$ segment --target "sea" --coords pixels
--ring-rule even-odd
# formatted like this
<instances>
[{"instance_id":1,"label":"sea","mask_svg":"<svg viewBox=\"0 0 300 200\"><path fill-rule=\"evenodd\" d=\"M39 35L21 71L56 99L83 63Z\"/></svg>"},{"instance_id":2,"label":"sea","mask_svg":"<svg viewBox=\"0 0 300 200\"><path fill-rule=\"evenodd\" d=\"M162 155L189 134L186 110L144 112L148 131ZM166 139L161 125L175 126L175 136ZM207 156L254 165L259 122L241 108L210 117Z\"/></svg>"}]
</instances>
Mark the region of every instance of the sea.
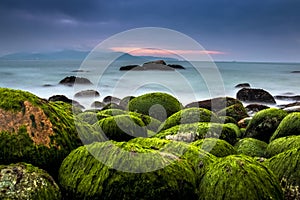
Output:
<instances>
[{"instance_id":1,"label":"sea","mask_svg":"<svg viewBox=\"0 0 300 200\"><path fill-rule=\"evenodd\" d=\"M88 109L93 101L102 101L105 96L114 96L120 98L127 96L137 96L146 93L159 91L168 93L179 99L183 105L187 104L194 101L203 100L223 96L235 97L239 89L235 88L236 85L242 83L249 83L252 88L260 88L265 90L274 95L300 95L300 73L291 73L296 71L300 71L300 63L242 62L222 62L182 61L168 61L167 64L177 64L182 66L186 69L178 69L171 71L150 70L146 71L119 71L120 67L132 64L143 65L134 61L114 61L88 62L84 60L0 60L0 87L24 90L46 99L54 95L64 95L79 102ZM66 86L58 83L67 76L74 76L87 78L94 84L90 85L84 85L76 84L73 86ZM89 89L99 91L100 96L91 98L75 98L74 96L77 92ZM277 105L283 104L288 102L277 100Z\"/></svg>"}]
</instances>

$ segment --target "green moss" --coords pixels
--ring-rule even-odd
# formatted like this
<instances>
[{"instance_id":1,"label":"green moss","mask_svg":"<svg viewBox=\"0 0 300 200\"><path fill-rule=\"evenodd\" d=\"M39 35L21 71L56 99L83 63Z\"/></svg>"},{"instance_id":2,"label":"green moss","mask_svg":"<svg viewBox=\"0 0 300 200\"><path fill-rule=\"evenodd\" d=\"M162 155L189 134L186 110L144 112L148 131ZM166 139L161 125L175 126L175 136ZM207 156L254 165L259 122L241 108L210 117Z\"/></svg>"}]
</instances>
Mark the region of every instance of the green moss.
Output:
<instances>
[{"instance_id":1,"label":"green moss","mask_svg":"<svg viewBox=\"0 0 300 200\"><path fill-rule=\"evenodd\" d=\"M210 111L206 109L202 108L189 108L178 111L166 119L165 122L163 122L159 129L161 131L165 130L177 125L184 124L189 124L199 122L218 122L220 121L216 115Z\"/></svg>"},{"instance_id":2,"label":"green moss","mask_svg":"<svg viewBox=\"0 0 300 200\"><path fill-rule=\"evenodd\" d=\"M219 139L215 138L208 138L204 139L198 140L190 144L196 146L198 146L197 147L218 157L224 157L230 155L236 154L236 151L233 146L224 140Z\"/></svg>"},{"instance_id":3,"label":"green moss","mask_svg":"<svg viewBox=\"0 0 300 200\"><path fill-rule=\"evenodd\" d=\"M271 170L249 157L240 155L233 155L223 158L221 158L216 162L208 167L208 171L204 176L200 184L199 191L201 195L199 199L203 200L207 199L208 200L214 199L218 200L247 199L251 200L262 199L283 199L282 191L276 177Z\"/></svg>"},{"instance_id":4,"label":"green moss","mask_svg":"<svg viewBox=\"0 0 300 200\"><path fill-rule=\"evenodd\" d=\"M93 125L95 127L96 131L98 131L105 135L105 136L111 140L120 141L127 141L135 137L147 137L147 128L146 130L145 125L142 121L142 120L137 117L129 115L116 115L118 116L113 116L105 118L101 120L97 123Z\"/></svg>"},{"instance_id":5,"label":"green moss","mask_svg":"<svg viewBox=\"0 0 300 200\"><path fill-rule=\"evenodd\" d=\"M262 141L252 138L244 138L240 140L234 146L238 154L242 154L253 157L264 157L265 155L265 151L267 147L268 144Z\"/></svg>"},{"instance_id":6,"label":"green moss","mask_svg":"<svg viewBox=\"0 0 300 200\"><path fill-rule=\"evenodd\" d=\"M237 124L237 122L233 117L227 116L220 116L217 118L219 118L221 122L226 123L230 123Z\"/></svg>"},{"instance_id":7,"label":"green moss","mask_svg":"<svg viewBox=\"0 0 300 200\"><path fill-rule=\"evenodd\" d=\"M180 141L191 142L195 141L199 139L210 138L217 138L222 139L230 143L231 144L235 144L238 133L237 134L236 129L232 128L232 125L204 122L198 122L198 123L178 125L168 129L160 132L153 137L155 137L165 139L170 139Z\"/></svg>"},{"instance_id":8,"label":"green moss","mask_svg":"<svg viewBox=\"0 0 300 200\"><path fill-rule=\"evenodd\" d=\"M272 141L277 138L283 137L291 135L300 135L300 113L296 112L295 112L287 115L280 123L278 127L270 139L270 141Z\"/></svg>"},{"instance_id":9,"label":"green moss","mask_svg":"<svg viewBox=\"0 0 300 200\"><path fill-rule=\"evenodd\" d=\"M278 178L284 191L285 197L285 199L299 199L300 197L300 188L299 190L300 182L300 148L295 148L281 153L265 161L264 164L270 168Z\"/></svg>"},{"instance_id":10,"label":"green moss","mask_svg":"<svg viewBox=\"0 0 300 200\"><path fill-rule=\"evenodd\" d=\"M81 121L78 119L75 121L76 125L76 129L79 136L83 144L89 144L95 142L99 142L106 141L107 139L102 133L101 131L97 131L94 126L91 125L85 122Z\"/></svg>"},{"instance_id":11,"label":"green moss","mask_svg":"<svg viewBox=\"0 0 300 200\"><path fill-rule=\"evenodd\" d=\"M237 104L232 105L223 109L217 113L220 116L229 116L233 118L237 121L238 121L246 117L248 117L247 111L246 110L242 104L241 103L237 103Z\"/></svg>"},{"instance_id":12,"label":"green moss","mask_svg":"<svg viewBox=\"0 0 300 200\"><path fill-rule=\"evenodd\" d=\"M150 148L148 149L158 150L165 146L165 145L171 143L169 142L173 142L172 141L164 139L156 138L147 138L137 137L139 138L135 138L127 142L129 142L134 143L140 145L144 148Z\"/></svg>"},{"instance_id":13,"label":"green moss","mask_svg":"<svg viewBox=\"0 0 300 200\"><path fill-rule=\"evenodd\" d=\"M114 116L126 114L127 112L123 110L119 109L112 108L110 109L106 109L98 112L97 114Z\"/></svg>"},{"instance_id":14,"label":"green moss","mask_svg":"<svg viewBox=\"0 0 300 200\"><path fill-rule=\"evenodd\" d=\"M94 143L85 147L81 147L73 151L64 161L61 166L59 173L59 179L61 187L68 199L159 199L197 199L195 192L196 184L195 175L188 162L173 155L160 153L155 150L146 149L134 143L114 142L106 141L108 142ZM134 173L125 171L132 171L139 172L156 165L159 166L164 166L154 171L150 171L143 173ZM98 158L105 158L106 164L97 160L94 156ZM116 170L112 167L116 167L124 170ZM87 149L95 155L93 156L89 153Z\"/></svg>"},{"instance_id":15,"label":"green moss","mask_svg":"<svg viewBox=\"0 0 300 200\"><path fill-rule=\"evenodd\" d=\"M268 157L269 158L274 156L285 151L295 148L300 148L300 136L288 136L286 137L282 137L274 140L268 144L266 151L266 157Z\"/></svg>"},{"instance_id":16,"label":"green moss","mask_svg":"<svg viewBox=\"0 0 300 200\"><path fill-rule=\"evenodd\" d=\"M282 120L287 114L287 112L280 109L272 108L271 108L260 111L254 115L247 127L246 130L245 137L250 137L267 142L268 143L270 139L270 138Z\"/></svg>"},{"instance_id":17,"label":"green moss","mask_svg":"<svg viewBox=\"0 0 300 200\"><path fill-rule=\"evenodd\" d=\"M19 163L15 164L5 165L0 165L0 199L29 199L42 200L46 199L53 200L61 200L61 195L60 190L58 186L50 175L48 175L45 171L26 163Z\"/></svg>"},{"instance_id":18,"label":"green moss","mask_svg":"<svg viewBox=\"0 0 300 200\"><path fill-rule=\"evenodd\" d=\"M149 115L161 121L163 121L168 117L182 109L182 106L178 100L169 94L156 92L157 93L150 93L142 95L131 100L128 105L128 110L131 111L141 113L147 115ZM151 112L151 114L148 113Z\"/></svg>"},{"instance_id":19,"label":"green moss","mask_svg":"<svg viewBox=\"0 0 300 200\"><path fill-rule=\"evenodd\" d=\"M93 124L97 122L98 121L97 114L95 112L91 112L87 111L89 112L83 112L77 115L77 118L82 121L92 125Z\"/></svg>"}]
</instances>

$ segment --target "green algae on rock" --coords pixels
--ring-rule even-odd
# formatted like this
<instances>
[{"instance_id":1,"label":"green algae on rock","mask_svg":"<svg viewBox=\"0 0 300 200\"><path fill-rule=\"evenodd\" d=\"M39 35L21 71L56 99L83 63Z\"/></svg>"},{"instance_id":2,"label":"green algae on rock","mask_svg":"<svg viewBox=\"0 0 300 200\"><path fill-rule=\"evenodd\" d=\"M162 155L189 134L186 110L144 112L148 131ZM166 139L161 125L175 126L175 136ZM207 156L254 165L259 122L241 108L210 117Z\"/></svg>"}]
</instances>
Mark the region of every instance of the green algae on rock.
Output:
<instances>
[{"instance_id":1,"label":"green algae on rock","mask_svg":"<svg viewBox=\"0 0 300 200\"><path fill-rule=\"evenodd\" d=\"M128 110L131 111L141 113L155 118L163 122L166 118L179 111L182 107L181 103L174 97L170 95L169 94L156 92L157 93L150 93L139 96L129 101L128 106Z\"/></svg>"},{"instance_id":2,"label":"green algae on rock","mask_svg":"<svg viewBox=\"0 0 300 200\"><path fill-rule=\"evenodd\" d=\"M286 136L288 137L284 137L278 138L269 143L266 149L266 151L265 156L269 158L274 156L285 151L295 148L300 148L300 136Z\"/></svg>"},{"instance_id":3,"label":"green algae on rock","mask_svg":"<svg viewBox=\"0 0 300 200\"><path fill-rule=\"evenodd\" d=\"M191 145L197 146L197 147L214 155L218 157L224 157L230 155L236 154L236 151L233 146L224 140L219 139L215 138L207 138L205 139L198 140L196 141L191 143Z\"/></svg>"},{"instance_id":4,"label":"green algae on rock","mask_svg":"<svg viewBox=\"0 0 300 200\"><path fill-rule=\"evenodd\" d=\"M51 200L61 200L61 193L59 188L52 177L43 170L40 169L29 164L23 163L15 163L17 164L4 165L0 165L0 199L23 199L46 200L44 199Z\"/></svg>"},{"instance_id":5,"label":"green algae on rock","mask_svg":"<svg viewBox=\"0 0 300 200\"><path fill-rule=\"evenodd\" d=\"M216 162L208 167L208 170L201 181L199 188L200 200L209 200L214 199L218 200L247 199L251 200L264 199L283 199L283 194L279 182L273 172L265 166L259 163L255 160L253 158L242 155L233 155L222 158L219 158Z\"/></svg>"},{"instance_id":6,"label":"green algae on rock","mask_svg":"<svg viewBox=\"0 0 300 200\"><path fill-rule=\"evenodd\" d=\"M59 171L59 182L63 191L68 199L124 199L197 199L195 174L188 163L185 159L181 159L174 155L160 152L145 148L137 144L132 143L107 141L84 146L78 148L70 153L68 157L63 162ZM96 159L100 157L100 161Z\"/></svg>"},{"instance_id":7,"label":"green algae on rock","mask_svg":"<svg viewBox=\"0 0 300 200\"><path fill-rule=\"evenodd\" d=\"M30 93L18 90L0 88L0 164L7 164L21 162L27 162L46 170L52 175L55 176L62 160L74 149L82 144L77 134L74 122L72 110L72 106L62 102L49 102L38 97Z\"/></svg>"},{"instance_id":8,"label":"green algae on rock","mask_svg":"<svg viewBox=\"0 0 300 200\"><path fill-rule=\"evenodd\" d=\"M242 154L253 157L264 157L265 155L265 151L267 147L268 144L265 142L252 138L242 138L244 139L240 139L234 146L237 152L237 154Z\"/></svg>"},{"instance_id":9,"label":"green algae on rock","mask_svg":"<svg viewBox=\"0 0 300 200\"><path fill-rule=\"evenodd\" d=\"M293 148L295 149L288 150L277 155L272 157L272 158L266 160L263 164L270 168L278 178L281 183L281 187L283 188L285 199L300 199L300 163L299 165L300 159L300 148Z\"/></svg>"},{"instance_id":10,"label":"green algae on rock","mask_svg":"<svg viewBox=\"0 0 300 200\"><path fill-rule=\"evenodd\" d=\"M287 115L287 112L280 109L273 108L269 108L269 109L262 110L255 114L246 128L245 137L251 137L268 143L270 139L270 138L286 115Z\"/></svg>"},{"instance_id":11,"label":"green algae on rock","mask_svg":"<svg viewBox=\"0 0 300 200\"><path fill-rule=\"evenodd\" d=\"M216 115L212 112L204 108L186 108L175 113L166 119L165 122L164 121L159 129L161 131L165 130L177 125L184 124L189 124L199 122L218 122L220 121Z\"/></svg>"},{"instance_id":12,"label":"green algae on rock","mask_svg":"<svg viewBox=\"0 0 300 200\"><path fill-rule=\"evenodd\" d=\"M217 111L218 116L229 116L233 118L237 121L238 121L246 117L248 117L247 111L246 110L242 103L238 103L233 105L232 105L223 109L218 112Z\"/></svg>"},{"instance_id":13,"label":"green algae on rock","mask_svg":"<svg viewBox=\"0 0 300 200\"><path fill-rule=\"evenodd\" d=\"M153 132L157 132L158 131L161 124L161 122L157 119L144 114L133 112L128 112L129 115L137 117L141 119L145 125L147 129L153 131Z\"/></svg>"},{"instance_id":14,"label":"green algae on rock","mask_svg":"<svg viewBox=\"0 0 300 200\"><path fill-rule=\"evenodd\" d=\"M288 114L288 115L282 120L274 133L270 139L270 142L277 138L283 137L291 135L300 135L300 113L296 112Z\"/></svg>"},{"instance_id":15,"label":"green algae on rock","mask_svg":"<svg viewBox=\"0 0 300 200\"><path fill-rule=\"evenodd\" d=\"M97 131L106 136L108 139L118 141L127 141L136 137L147 137L147 130L145 127L145 125L142 120L137 117L130 115L116 115L118 116L113 116L105 118L101 120L93 125Z\"/></svg>"},{"instance_id":16,"label":"green algae on rock","mask_svg":"<svg viewBox=\"0 0 300 200\"><path fill-rule=\"evenodd\" d=\"M179 141L189 142L193 142L199 139L210 138L217 138L222 139L230 143L230 144L234 144L236 141L237 135L240 133L237 133L238 127L237 129L233 128L233 124L224 124L205 122L197 122L199 123L187 124L181 124L160 132L154 136L153 137L168 139Z\"/></svg>"},{"instance_id":17,"label":"green algae on rock","mask_svg":"<svg viewBox=\"0 0 300 200\"><path fill-rule=\"evenodd\" d=\"M89 124L92 125L98 121L97 114L95 112L85 111L87 112L83 112L76 115L76 117L80 120Z\"/></svg>"}]
</instances>

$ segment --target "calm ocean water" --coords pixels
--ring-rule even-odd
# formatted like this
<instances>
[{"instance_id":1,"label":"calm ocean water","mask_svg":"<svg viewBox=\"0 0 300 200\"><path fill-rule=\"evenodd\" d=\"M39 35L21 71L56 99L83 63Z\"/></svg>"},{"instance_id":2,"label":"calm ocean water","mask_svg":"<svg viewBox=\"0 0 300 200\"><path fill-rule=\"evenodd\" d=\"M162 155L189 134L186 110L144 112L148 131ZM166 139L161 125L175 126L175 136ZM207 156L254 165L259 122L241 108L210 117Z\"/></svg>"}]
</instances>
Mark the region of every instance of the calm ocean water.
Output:
<instances>
[{"instance_id":1,"label":"calm ocean water","mask_svg":"<svg viewBox=\"0 0 300 200\"><path fill-rule=\"evenodd\" d=\"M201 100L224 95L235 97L237 91L234 87L236 84L245 82L250 83L253 88L262 88L268 91L273 95L281 95L287 93L300 94L300 74L291 72L300 70L300 63L254 63L232 62L217 62L215 68L213 63L206 63L196 62L192 64L184 61L168 62L168 64L179 64L185 67L185 70L167 71L119 71L119 67L128 64L143 64L122 61L112 63L108 66L102 66L100 62L93 65L81 66L82 61L6 61L2 60L0 63L0 87L4 87L25 90L33 93L42 98L48 98L53 95L58 94L62 94L70 98L74 98L74 94L78 91L86 89L94 89L100 92L101 96L94 99L76 99L87 107L95 100L101 100L108 95L112 95L121 98L128 95L137 95L153 91L162 91L170 93L177 97L184 104L197 100ZM59 85L59 81L65 77L70 75L85 77L91 80L95 84L92 86L79 86L71 87ZM85 70L83 72L73 72L79 69ZM50 84L52 87L45 87L44 84ZM279 104L284 102L277 102Z\"/></svg>"}]
</instances>

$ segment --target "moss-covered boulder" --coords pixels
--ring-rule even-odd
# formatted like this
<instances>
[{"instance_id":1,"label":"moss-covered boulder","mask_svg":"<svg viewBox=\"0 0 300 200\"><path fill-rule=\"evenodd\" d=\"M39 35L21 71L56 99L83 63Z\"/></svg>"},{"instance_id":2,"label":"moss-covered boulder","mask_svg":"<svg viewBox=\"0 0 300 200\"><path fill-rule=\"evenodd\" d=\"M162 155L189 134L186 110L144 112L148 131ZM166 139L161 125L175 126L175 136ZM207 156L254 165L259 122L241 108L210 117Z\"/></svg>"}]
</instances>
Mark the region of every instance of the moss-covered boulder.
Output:
<instances>
[{"instance_id":1,"label":"moss-covered boulder","mask_svg":"<svg viewBox=\"0 0 300 200\"><path fill-rule=\"evenodd\" d=\"M159 129L161 131L165 130L177 125L184 124L189 124L199 122L219 122L220 120L214 113L206 109L202 108L188 108L179 111L175 113L166 119L165 122L163 122Z\"/></svg>"},{"instance_id":2,"label":"moss-covered boulder","mask_svg":"<svg viewBox=\"0 0 300 200\"><path fill-rule=\"evenodd\" d=\"M253 117L246 128L245 137L250 137L267 142L268 143L270 139L270 138L275 131L279 125L280 123L287 114L287 112L280 109L273 108L269 108L258 112Z\"/></svg>"},{"instance_id":3,"label":"moss-covered boulder","mask_svg":"<svg viewBox=\"0 0 300 200\"><path fill-rule=\"evenodd\" d=\"M288 114L283 120L282 120L274 133L270 139L270 141L272 141L277 138L283 137L291 135L300 135L300 113L296 112Z\"/></svg>"},{"instance_id":4,"label":"moss-covered boulder","mask_svg":"<svg viewBox=\"0 0 300 200\"><path fill-rule=\"evenodd\" d=\"M220 116L229 116L233 118L237 121L238 121L246 117L248 117L247 111L246 110L242 104L238 103L233 105L232 105L221 110L217 113Z\"/></svg>"},{"instance_id":5,"label":"moss-covered boulder","mask_svg":"<svg viewBox=\"0 0 300 200\"><path fill-rule=\"evenodd\" d=\"M46 170L55 177L55 175L63 159L74 149L82 144L76 131L71 105L61 102L49 102L38 97L30 93L18 90L0 88L0 164L7 164L21 162L27 162Z\"/></svg>"},{"instance_id":6,"label":"moss-covered boulder","mask_svg":"<svg viewBox=\"0 0 300 200\"><path fill-rule=\"evenodd\" d=\"M265 155L265 151L267 147L268 144L265 142L252 138L244 138L240 140L239 140L234 146L237 152L237 154L242 154L253 157L264 157Z\"/></svg>"},{"instance_id":7,"label":"moss-covered boulder","mask_svg":"<svg viewBox=\"0 0 300 200\"><path fill-rule=\"evenodd\" d=\"M162 122L157 119L144 114L133 112L128 112L129 115L137 117L141 119L145 125L147 129L152 131L156 133L158 131L161 124L161 123Z\"/></svg>"},{"instance_id":8,"label":"moss-covered boulder","mask_svg":"<svg viewBox=\"0 0 300 200\"><path fill-rule=\"evenodd\" d=\"M99 142L106 141L107 139L107 137L100 131L95 128L96 126L89 124L78 119L75 119L76 126L76 130L83 144L89 144L95 142Z\"/></svg>"},{"instance_id":9,"label":"moss-covered boulder","mask_svg":"<svg viewBox=\"0 0 300 200\"><path fill-rule=\"evenodd\" d=\"M98 121L97 114L95 112L87 111L88 112L84 112L77 114L79 115L76 115L78 119L82 121L92 125L93 124L97 122Z\"/></svg>"},{"instance_id":10,"label":"moss-covered boulder","mask_svg":"<svg viewBox=\"0 0 300 200\"><path fill-rule=\"evenodd\" d=\"M155 118L163 122L166 118L179 111L182 107L181 103L174 97L170 95L169 94L156 92L157 93L150 93L139 96L131 100L128 104L128 110L131 111L141 113Z\"/></svg>"},{"instance_id":11,"label":"moss-covered boulder","mask_svg":"<svg viewBox=\"0 0 300 200\"><path fill-rule=\"evenodd\" d=\"M145 125L142 120L137 117L130 115L116 115L118 116L113 116L105 118L99 121L93 125L96 130L97 131L106 136L108 139L116 141L127 141L136 137L147 137L147 130L145 127Z\"/></svg>"},{"instance_id":12,"label":"moss-covered boulder","mask_svg":"<svg viewBox=\"0 0 300 200\"><path fill-rule=\"evenodd\" d=\"M285 199L300 199L300 167L299 163L300 159L300 148L295 148L281 153L265 161L264 164L265 165L271 169L278 178L284 191Z\"/></svg>"},{"instance_id":13,"label":"moss-covered boulder","mask_svg":"<svg viewBox=\"0 0 300 200\"><path fill-rule=\"evenodd\" d=\"M122 98L119 104L122 108L123 106L124 111L128 106L129 101L135 98L134 96L127 96L123 98Z\"/></svg>"},{"instance_id":14,"label":"moss-covered boulder","mask_svg":"<svg viewBox=\"0 0 300 200\"><path fill-rule=\"evenodd\" d=\"M208 200L215 199L219 200L246 199L252 200L263 199L283 199L283 194L279 182L273 172L265 166L259 163L255 160L253 158L242 155L232 155L224 158L220 158L217 162L209 166L207 172L204 176L200 184L199 191L201 195L199 199Z\"/></svg>"},{"instance_id":15,"label":"moss-covered boulder","mask_svg":"<svg viewBox=\"0 0 300 200\"><path fill-rule=\"evenodd\" d=\"M219 139L215 138L207 138L205 139L198 140L196 141L191 143L191 145L197 146L199 148L214 155L218 157L224 157L230 155L236 154L236 151L233 146L224 140Z\"/></svg>"},{"instance_id":16,"label":"moss-covered boulder","mask_svg":"<svg viewBox=\"0 0 300 200\"><path fill-rule=\"evenodd\" d=\"M237 122L233 117L227 116L220 116L217 118L219 118L221 122L226 123L232 123L237 124Z\"/></svg>"},{"instance_id":17,"label":"moss-covered boulder","mask_svg":"<svg viewBox=\"0 0 300 200\"><path fill-rule=\"evenodd\" d=\"M196 199L196 179L195 174L190 165L185 159L181 159L174 155L160 152L146 148L134 143L116 142L106 141L108 142L96 143L82 147L80 147L72 152L63 162L59 171L59 182L64 193L67 199L106 199L110 200L119 199L181 199Z\"/></svg>"},{"instance_id":18,"label":"moss-covered boulder","mask_svg":"<svg viewBox=\"0 0 300 200\"><path fill-rule=\"evenodd\" d=\"M119 115L126 114L127 112L123 110L119 109L111 108L112 109L108 109L102 110L98 112L97 113L97 114L102 115L116 116Z\"/></svg>"},{"instance_id":19,"label":"moss-covered boulder","mask_svg":"<svg viewBox=\"0 0 300 200\"><path fill-rule=\"evenodd\" d=\"M0 199L6 199L4 200L13 199L23 199L46 200L44 199L51 200L61 200L61 193L59 188L52 177L45 171L31 165L32 164L20 163L15 164L5 165L0 165Z\"/></svg>"},{"instance_id":20,"label":"moss-covered boulder","mask_svg":"<svg viewBox=\"0 0 300 200\"><path fill-rule=\"evenodd\" d=\"M265 156L269 158L274 156L285 151L295 148L300 148L300 136L286 136L288 137L283 137L276 139L269 143L266 149Z\"/></svg>"},{"instance_id":21,"label":"moss-covered boulder","mask_svg":"<svg viewBox=\"0 0 300 200\"><path fill-rule=\"evenodd\" d=\"M205 122L198 122L198 123L178 125L168 129L160 132L153 137L155 137L165 139L169 139L177 141L189 142L193 142L200 139L209 138L217 138L222 139L230 143L230 144L234 144L236 141L237 135L240 133L237 133L237 129L234 129L231 124L224 124Z\"/></svg>"}]
</instances>

